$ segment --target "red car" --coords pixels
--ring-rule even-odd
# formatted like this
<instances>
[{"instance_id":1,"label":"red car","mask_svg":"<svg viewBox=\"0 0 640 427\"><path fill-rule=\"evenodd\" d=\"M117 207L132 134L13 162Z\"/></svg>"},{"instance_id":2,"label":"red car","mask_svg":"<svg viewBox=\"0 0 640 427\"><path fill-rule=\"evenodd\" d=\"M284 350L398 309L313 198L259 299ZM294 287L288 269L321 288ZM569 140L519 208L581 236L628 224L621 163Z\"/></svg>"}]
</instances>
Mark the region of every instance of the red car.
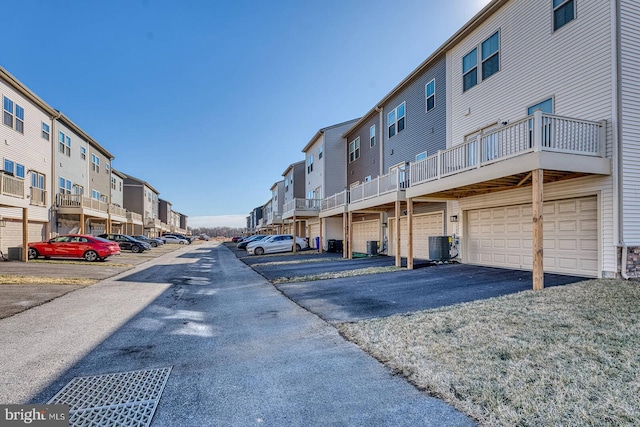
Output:
<instances>
[{"instance_id":1,"label":"red car","mask_svg":"<svg viewBox=\"0 0 640 427\"><path fill-rule=\"evenodd\" d=\"M83 258L87 261L94 261L103 260L112 255L120 254L120 248L118 243L101 238L89 235L68 234L58 236L44 242L28 243L28 259L36 259L40 256L46 258L54 257L67 258Z\"/></svg>"}]
</instances>

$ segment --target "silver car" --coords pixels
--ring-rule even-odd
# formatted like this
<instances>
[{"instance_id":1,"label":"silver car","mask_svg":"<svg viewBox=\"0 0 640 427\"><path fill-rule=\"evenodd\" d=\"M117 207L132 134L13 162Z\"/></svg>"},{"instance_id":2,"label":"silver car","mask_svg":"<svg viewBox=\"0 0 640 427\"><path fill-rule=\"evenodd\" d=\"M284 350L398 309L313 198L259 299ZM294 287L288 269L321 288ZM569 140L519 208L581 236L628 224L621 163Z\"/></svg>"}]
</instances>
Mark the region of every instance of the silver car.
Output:
<instances>
[{"instance_id":1,"label":"silver car","mask_svg":"<svg viewBox=\"0 0 640 427\"><path fill-rule=\"evenodd\" d=\"M246 248L248 253L252 255L261 255L269 253L288 252L293 251L293 236L289 234L272 235L259 241L249 243ZM305 239L298 237L296 239L296 250L306 249L308 245Z\"/></svg>"}]
</instances>

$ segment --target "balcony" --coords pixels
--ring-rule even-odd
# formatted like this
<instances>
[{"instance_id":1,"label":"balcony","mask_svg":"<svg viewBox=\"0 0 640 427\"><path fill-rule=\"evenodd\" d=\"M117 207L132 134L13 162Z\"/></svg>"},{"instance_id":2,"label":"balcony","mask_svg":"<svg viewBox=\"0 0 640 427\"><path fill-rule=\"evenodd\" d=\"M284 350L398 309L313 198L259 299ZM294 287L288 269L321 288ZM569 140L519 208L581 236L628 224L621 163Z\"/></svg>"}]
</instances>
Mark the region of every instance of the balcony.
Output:
<instances>
[{"instance_id":1,"label":"balcony","mask_svg":"<svg viewBox=\"0 0 640 427\"><path fill-rule=\"evenodd\" d=\"M126 214L127 222L130 223L141 225L143 224L143 219L141 214L133 212L127 211Z\"/></svg>"},{"instance_id":2,"label":"balcony","mask_svg":"<svg viewBox=\"0 0 640 427\"><path fill-rule=\"evenodd\" d=\"M295 217L318 217L322 201L321 199L304 199L296 198L290 201L289 201L284 204L284 212L282 216L283 219L287 219Z\"/></svg>"},{"instance_id":3,"label":"balcony","mask_svg":"<svg viewBox=\"0 0 640 427\"><path fill-rule=\"evenodd\" d=\"M369 181L360 184L350 189L350 197L348 209L351 211L360 210L380 206L400 200L405 200L404 191L408 184L405 180L405 170L394 169L393 171Z\"/></svg>"},{"instance_id":4,"label":"balcony","mask_svg":"<svg viewBox=\"0 0 640 427\"><path fill-rule=\"evenodd\" d=\"M414 197L442 192L444 196L460 196L483 191L479 188L473 188L475 184L511 177L515 184L522 183L527 173L536 169L554 171L559 180L570 175L583 174L611 174L611 162L605 158L604 149L606 138L606 123L581 120L546 114L538 111L533 115L493 130L479 134L463 143L437 153L423 160L410 164L410 186L407 190L407 197ZM502 181L502 187L511 185L511 181L507 182ZM456 188L461 191L456 195L450 191ZM497 181L495 188L499 188Z\"/></svg>"},{"instance_id":5,"label":"balcony","mask_svg":"<svg viewBox=\"0 0 640 427\"><path fill-rule=\"evenodd\" d=\"M104 218L107 218L108 207L109 207L108 203L98 200L74 194L56 194L56 206L59 213L78 214L82 214Z\"/></svg>"},{"instance_id":6,"label":"balcony","mask_svg":"<svg viewBox=\"0 0 640 427\"><path fill-rule=\"evenodd\" d=\"M2 178L0 181L0 194L24 199L25 193L24 179L17 178L11 174L3 171L0 171Z\"/></svg>"},{"instance_id":7,"label":"balcony","mask_svg":"<svg viewBox=\"0 0 640 427\"><path fill-rule=\"evenodd\" d=\"M144 226L146 228L161 228L161 221L159 220L160 219L147 217L146 219L145 217Z\"/></svg>"},{"instance_id":8,"label":"balcony","mask_svg":"<svg viewBox=\"0 0 640 427\"><path fill-rule=\"evenodd\" d=\"M322 200L321 210L320 217L327 217L345 213L350 199L350 194L349 190L344 190L341 192L333 195L329 197Z\"/></svg>"},{"instance_id":9,"label":"balcony","mask_svg":"<svg viewBox=\"0 0 640 427\"><path fill-rule=\"evenodd\" d=\"M113 204L109 204L109 212L112 218L112 220L114 220L122 222L126 222L127 218L127 213L126 209L120 207Z\"/></svg>"},{"instance_id":10,"label":"balcony","mask_svg":"<svg viewBox=\"0 0 640 427\"><path fill-rule=\"evenodd\" d=\"M38 188L34 187L30 187L30 204L36 206L47 206L47 192L43 189Z\"/></svg>"},{"instance_id":11,"label":"balcony","mask_svg":"<svg viewBox=\"0 0 640 427\"><path fill-rule=\"evenodd\" d=\"M270 212L267 219L267 225L282 224L283 224L283 217L281 213L275 212Z\"/></svg>"}]
</instances>

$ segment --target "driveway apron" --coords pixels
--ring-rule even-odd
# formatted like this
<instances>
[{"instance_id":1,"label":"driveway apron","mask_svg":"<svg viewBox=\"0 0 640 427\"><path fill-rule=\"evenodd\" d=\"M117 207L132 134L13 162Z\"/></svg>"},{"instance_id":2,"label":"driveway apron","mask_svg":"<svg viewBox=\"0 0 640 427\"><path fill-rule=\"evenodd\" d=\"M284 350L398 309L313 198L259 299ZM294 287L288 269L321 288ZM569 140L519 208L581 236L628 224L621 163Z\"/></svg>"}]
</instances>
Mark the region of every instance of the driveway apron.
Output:
<instances>
[{"instance_id":1,"label":"driveway apron","mask_svg":"<svg viewBox=\"0 0 640 427\"><path fill-rule=\"evenodd\" d=\"M52 375L47 386L29 400L35 403L46 402L74 377L145 369L172 368L151 425L270 425L318 425L461 426L474 425L473 421L440 400L428 396L397 376L353 344L344 340L333 327L289 300L257 273L240 261L224 246L209 243L181 251L172 257L155 260L130 274L125 274L88 288L85 292L112 287L125 295L133 289L157 286L159 295L141 307L141 311L64 371ZM18 315L55 319L46 304ZM30 339L29 330L23 330L24 339ZM55 301L62 302L76 292ZM90 323L85 326L89 334L92 327Z\"/></svg>"}]
</instances>

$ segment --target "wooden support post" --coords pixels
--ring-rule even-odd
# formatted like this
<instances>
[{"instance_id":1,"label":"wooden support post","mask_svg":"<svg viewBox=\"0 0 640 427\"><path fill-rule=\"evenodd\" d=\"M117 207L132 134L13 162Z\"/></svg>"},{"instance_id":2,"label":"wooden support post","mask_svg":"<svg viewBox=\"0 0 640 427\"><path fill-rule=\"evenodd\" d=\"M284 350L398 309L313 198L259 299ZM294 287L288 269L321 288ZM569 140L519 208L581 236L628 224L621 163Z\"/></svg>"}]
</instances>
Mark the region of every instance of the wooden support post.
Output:
<instances>
[{"instance_id":1,"label":"wooden support post","mask_svg":"<svg viewBox=\"0 0 640 427\"><path fill-rule=\"evenodd\" d=\"M345 248L345 249L348 253L347 254L347 258L349 259L353 259L352 241L353 235L352 228L353 216L352 212L348 212L348 220L347 229L348 233L347 244Z\"/></svg>"},{"instance_id":2,"label":"wooden support post","mask_svg":"<svg viewBox=\"0 0 640 427\"><path fill-rule=\"evenodd\" d=\"M106 226L106 233L112 233L112 225L111 216L109 213L108 216Z\"/></svg>"},{"instance_id":3,"label":"wooden support post","mask_svg":"<svg viewBox=\"0 0 640 427\"><path fill-rule=\"evenodd\" d=\"M296 244L298 232L298 225L296 221L296 217L294 213L293 220L293 228L292 226L293 233L292 231L293 237L293 252L295 253L297 252L296 248Z\"/></svg>"},{"instance_id":4,"label":"wooden support post","mask_svg":"<svg viewBox=\"0 0 640 427\"><path fill-rule=\"evenodd\" d=\"M395 219L396 219L394 224L395 228L394 233L394 242L393 242L395 249L395 267L401 267L401 245L400 230L401 202L396 200L395 205Z\"/></svg>"},{"instance_id":5,"label":"wooden support post","mask_svg":"<svg viewBox=\"0 0 640 427\"><path fill-rule=\"evenodd\" d=\"M319 218L319 247L317 248L320 254L321 253L323 252L323 219L321 218Z\"/></svg>"},{"instance_id":6,"label":"wooden support post","mask_svg":"<svg viewBox=\"0 0 640 427\"><path fill-rule=\"evenodd\" d=\"M532 206L533 216L533 290L542 290L544 287L543 250L543 169L538 169L533 172L533 202Z\"/></svg>"},{"instance_id":7,"label":"wooden support post","mask_svg":"<svg viewBox=\"0 0 640 427\"><path fill-rule=\"evenodd\" d=\"M29 231L28 212L28 208L22 208L22 235L23 239L22 252L22 261L27 263L28 259L28 253Z\"/></svg>"},{"instance_id":8,"label":"wooden support post","mask_svg":"<svg viewBox=\"0 0 640 427\"><path fill-rule=\"evenodd\" d=\"M346 249L348 240L348 215L345 211L343 214L343 259L347 258L347 254Z\"/></svg>"},{"instance_id":9,"label":"wooden support post","mask_svg":"<svg viewBox=\"0 0 640 427\"><path fill-rule=\"evenodd\" d=\"M411 270L414 268L413 251L413 201L410 197L407 200L407 222L408 231L407 252L407 269Z\"/></svg>"},{"instance_id":10,"label":"wooden support post","mask_svg":"<svg viewBox=\"0 0 640 427\"><path fill-rule=\"evenodd\" d=\"M78 234L86 234L85 229L85 216L83 212L81 212L80 215L80 233Z\"/></svg>"}]
</instances>

